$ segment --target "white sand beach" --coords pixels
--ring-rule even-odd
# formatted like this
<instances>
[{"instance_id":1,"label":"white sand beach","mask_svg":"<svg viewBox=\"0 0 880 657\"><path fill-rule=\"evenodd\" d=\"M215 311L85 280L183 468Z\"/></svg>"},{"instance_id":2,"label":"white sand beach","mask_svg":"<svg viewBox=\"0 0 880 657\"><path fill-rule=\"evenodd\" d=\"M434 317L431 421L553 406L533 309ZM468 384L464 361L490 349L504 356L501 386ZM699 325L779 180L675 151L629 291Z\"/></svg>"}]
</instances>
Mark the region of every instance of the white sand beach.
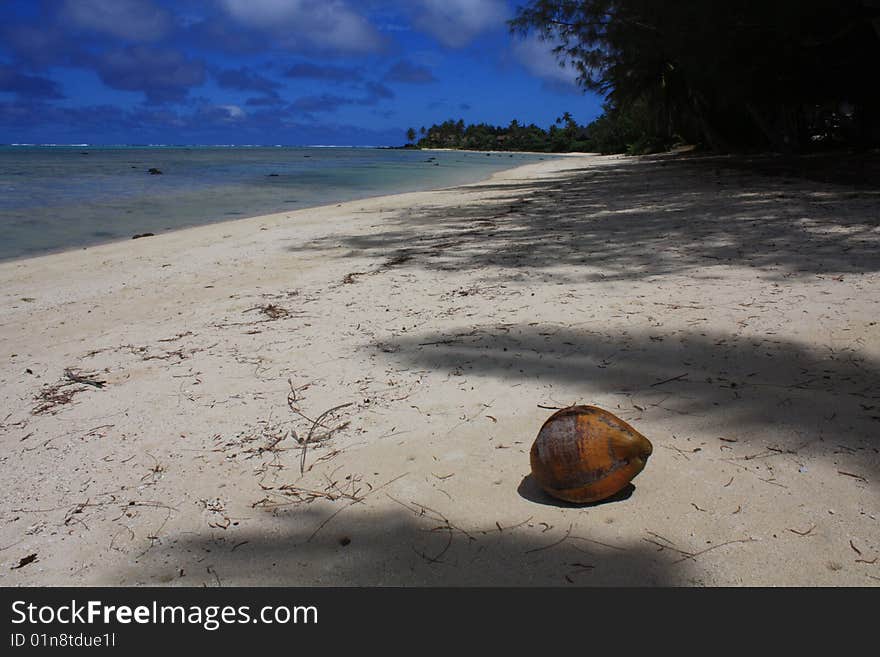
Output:
<instances>
[{"instance_id":1,"label":"white sand beach","mask_svg":"<svg viewBox=\"0 0 880 657\"><path fill-rule=\"evenodd\" d=\"M786 176L761 176L713 161L585 156L554 159L513 169L469 186L362 200L218 224L0 264L0 409L0 585L404 585L669 585L876 586L880 581L880 193ZM653 441L654 453L626 496L593 506L567 505L543 496L529 477L529 447L552 409L575 403L598 405L620 416Z\"/></svg>"}]
</instances>

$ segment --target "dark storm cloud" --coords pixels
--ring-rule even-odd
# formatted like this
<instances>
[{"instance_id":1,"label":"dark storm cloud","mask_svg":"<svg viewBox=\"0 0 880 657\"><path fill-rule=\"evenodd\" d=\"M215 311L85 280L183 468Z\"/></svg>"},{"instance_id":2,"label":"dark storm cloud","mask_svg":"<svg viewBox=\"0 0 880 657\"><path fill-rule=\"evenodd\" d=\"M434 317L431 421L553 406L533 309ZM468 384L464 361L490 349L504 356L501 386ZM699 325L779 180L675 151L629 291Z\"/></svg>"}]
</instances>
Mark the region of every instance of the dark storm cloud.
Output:
<instances>
[{"instance_id":1,"label":"dark storm cloud","mask_svg":"<svg viewBox=\"0 0 880 657\"><path fill-rule=\"evenodd\" d=\"M241 67L237 69L225 69L216 72L215 76L219 85L224 88L246 91L254 91L269 94L275 93L281 84L262 75L247 67Z\"/></svg>"},{"instance_id":2,"label":"dark storm cloud","mask_svg":"<svg viewBox=\"0 0 880 657\"><path fill-rule=\"evenodd\" d=\"M202 101L195 103L193 108L183 112L165 107L146 106L126 110L115 106L101 105L78 107L63 107L39 101L18 101L0 104L0 129L10 134L32 130L41 131L47 126L52 126L84 141L108 136L117 139L117 143L132 143L131 135L141 136L147 141L155 141L170 129L183 130L189 133L212 128L228 128L230 123L247 122L248 116L235 105L217 105Z\"/></svg>"},{"instance_id":3,"label":"dark storm cloud","mask_svg":"<svg viewBox=\"0 0 880 657\"><path fill-rule=\"evenodd\" d=\"M198 47L204 50L239 55L259 53L264 52L267 48L266 38L258 32L241 28L223 17L210 16L193 22L184 28L179 38L184 42Z\"/></svg>"},{"instance_id":4,"label":"dark storm cloud","mask_svg":"<svg viewBox=\"0 0 880 657\"><path fill-rule=\"evenodd\" d=\"M284 103L283 99L276 93L272 93L267 95L248 98L245 102L246 105L250 107L273 107Z\"/></svg>"},{"instance_id":5,"label":"dark storm cloud","mask_svg":"<svg viewBox=\"0 0 880 657\"><path fill-rule=\"evenodd\" d=\"M47 134L43 137L46 128L50 127L62 134L73 129L81 131L92 130L96 132L109 128L118 128L125 129L131 127L132 123L126 112L116 107L104 105L81 107L61 107L50 103L37 100L19 100L0 104L0 127L5 133L20 140L36 142L47 141L68 141L51 137Z\"/></svg>"},{"instance_id":6,"label":"dark storm cloud","mask_svg":"<svg viewBox=\"0 0 880 657\"><path fill-rule=\"evenodd\" d=\"M18 64L33 69L39 70L55 64L66 64L74 54L80 50L79 45L61 30L52 26L10 22L0 27L0 47L12 56Z\"/></svg>"},{"instance_id":7,"label":"dark storm cloud","mask_svg":"<svg viewBox=\"0 0 880 657\"><path fill-rule=\"evenodd\" d=\"M199 60L191 60L176 50L139 46L134 46L123 49L108 51L95 58L93 62L95 70L105 84L113 89L144 92L147 102L156 103L179 101L185 99L191 88L202 84L205 79L205 65Z\"/></svg>"},{"instance_id":8,"label":"dark storm cloud","mask_svg":"<svg viewBox=\"0 0 880 657\"><path fill-rule=\"evenodd\" d=\"M362 104L372 104L381 100L394 98L395 94L390 88L378 82L371 82L366 83L365 88L367 95Z\"/></svg>"},{"instance_id":9,"label":"dark storm cloud","mask_svg":"<svg viewBox=\"0 0 880 657\"><path fill-rule=\"evenodd\" d=\"M45 77L23 74L19 72L13 67L5 65L0 65L0 92L13 93L22 98L55 99L65 98L56 82Z\"/></svg>"},{"instance_id":10,"label":"dark storm cloud","mask_svg":"<svg viewBox=\"0 0 880 657\"><path fill-rule=\"evenodd\" d=\"M129 42L143 42L159 40L168 34L174 25L170 12L148 0L63 0L59 14L62 23L79 29L109 36Z\"/></svg>"},{"instance_id":11,"label":"dark storm cloud","mask_svg":"<svg viewBox=\"0 0 880 657\"><path fill-rule=\"evenodd\" d=\"M298 111L306 113L322 113L333 112L343 106L357 104L357 99L330 94L321 94L313 96L305 96L297 99L291 104L291 108Z\"/></svg>"},{"instance_id":12,"label":"dark storm cloud","mask_svg":"<svg viewBox=\"0 0 880 657\"><path fill-rule=\"evenodd\" d=\"M384 79L390 82L396 82L412 84L424 84L436 82L436 79L431 71L426 67L413 64L405 59L398 62L389 70Z\"/></svg>"},{"instance_id":13,"label":"dark storm cloud","mask_svg":"<svg viewBox=\"0 0 880 657\"><path fill-rule=\"evenodd\" d=\"M311 114L333 112L346 105L372 106L385 99L390 99L394 97L394 92L383 84L371 81L364 84L364 95L359 97L345 97L332 94L324 94L301 97L291 104L291 109Z\"/></svg>"},{"instance_id":14,"label":"dark storm cloud","mask_svg":"<svg viewBox=\"0 0 880 657\"><path fill-rule=\"evenodd\" d=\"M339 82L345 82L360 81L363 76L359 69L338 66L326 65L319 65L306 62L302 62L289 67L283 74L289 78L303 78Z\"/></svg>"},{"instance_id":15,"label":"dark storm cloud","mask_svg":"<svg viewBox=\"0 0 880 657\"><path fill-rule=\"evenodd\" d=\"M98 54L110 48L156 40L171 35L174 25L171 13L145 0L51 0L37 5L41 10L37 20L29 16L5 15L0 23L0 48L14 58L16 65L37 70L55 66L69 66L93 69Z\"/></svg>"}]
</instances>

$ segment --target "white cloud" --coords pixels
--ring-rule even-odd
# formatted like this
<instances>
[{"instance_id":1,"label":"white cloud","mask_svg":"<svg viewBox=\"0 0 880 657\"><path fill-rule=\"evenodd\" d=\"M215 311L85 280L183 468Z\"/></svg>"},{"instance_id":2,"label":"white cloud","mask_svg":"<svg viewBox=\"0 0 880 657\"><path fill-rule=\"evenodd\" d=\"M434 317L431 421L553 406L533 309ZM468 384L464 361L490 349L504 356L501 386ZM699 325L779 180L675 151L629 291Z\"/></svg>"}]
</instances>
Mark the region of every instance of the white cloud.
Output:
<instances>
[{"instance_id":1,"label":"white cloud","mask_svg":"<svg viewBox=\"0 0 880 657\"><path fill-rule=\"evenodd\" d=\"M245 118L246 115L242 108L236 105L220 105L218 109L224 110L227 114L230 120L237 120Z\"/></svg>"},{"instance_id":2,"label":"white cloud","mask_svg":"<svg viewBox=\"0 0 880 657\"><path fill-rule=\"evenodd\" d=\"M63 19L78 27L136 42L156 41L166 35L172 27L172 18L166 10L155 5L149 0L65 0L61 10Z\"/></svg>"},{"instance_id":3,"label":"white cloud","mask_svg":"<svg viewBox=\"0 0 880 657\"><path fill-rule=\"evenodd\" d=\"M450 47L460 47L465 45L476 37L482 31L506 27L505 21L512 15L505 0L415 0L411 3L417 8L413 23L416 27L431 34L442 43Z\"/></svg>"},{"instance_id":4,"label":"white cloud","mask_svg":"<svg viewBox=\"0 0 880 657\"><path fill-rule=\"evenodd\" d=\"M344 52L370 52L382 47L382 38L370 23L341 0L220 0L229 15L243 25L270 33L276 40L278 46L301 50L307 46L320 49Z\"/></svg>"},{"instance_id":5,"label":"white cloud","mask_svg":"<svg viewBox=\"0 0 880 657\"><path fill-rule=\"evenodd\" d=\"M534 35L514 41L513 52L517 60L533 75L551 84L576 87L578 72L571 64L560 66L558 58L552 51L556 44L550 41L543 40Z\"/></svg>"}]
</instances>

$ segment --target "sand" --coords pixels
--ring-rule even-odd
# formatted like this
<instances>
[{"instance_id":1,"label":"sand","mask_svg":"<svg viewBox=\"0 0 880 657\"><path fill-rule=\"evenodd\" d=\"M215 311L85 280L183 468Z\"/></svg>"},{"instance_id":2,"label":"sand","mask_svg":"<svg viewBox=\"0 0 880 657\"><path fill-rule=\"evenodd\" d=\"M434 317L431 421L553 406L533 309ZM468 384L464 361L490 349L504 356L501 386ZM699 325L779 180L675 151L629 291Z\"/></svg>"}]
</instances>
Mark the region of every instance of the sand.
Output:
<instances>
[{"instance_id":1,"label":"sand","mask_svg":"<svg viewBox=\"0 0 880 657\"><path fill-rule=\"evenodd\" d=\"M189 229L147 238L0 264L1 417L0 585L750 585L876 586L880 580L880 532L877 483L880 472L880 197L877 192L729 168L721 161L582 156L549 160L496 174L491 180L452 189L382 197ZM652 440L655 452L626 495L602 504L581 507L552 501L528 478L530 443L555 406L591 403L615 412Z\"/></svg>"}]
</instances>

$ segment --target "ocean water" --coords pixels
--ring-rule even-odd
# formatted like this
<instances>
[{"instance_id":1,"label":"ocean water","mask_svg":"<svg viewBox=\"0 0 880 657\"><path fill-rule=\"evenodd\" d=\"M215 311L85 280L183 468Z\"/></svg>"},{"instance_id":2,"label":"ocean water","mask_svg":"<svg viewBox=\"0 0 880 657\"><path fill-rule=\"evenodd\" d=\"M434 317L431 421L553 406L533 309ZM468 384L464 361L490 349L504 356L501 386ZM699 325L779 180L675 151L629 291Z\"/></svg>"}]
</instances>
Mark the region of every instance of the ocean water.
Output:
<instances>
[{"instance_id":1,"label":"ocean water","mask_svg":"<svg viewBox=\"0 0 880 657\"><path fill-rule=\"evenodd\" d=\"M125 239L140 233L160 233L179 228L387 194L441 188L485 178L497 171L546 158L535 154L439 152L360 148L222 147L0 146L0 261ZM160 169L163 175L150 175L150 168Z\"/></svg>"}]
</instances>

